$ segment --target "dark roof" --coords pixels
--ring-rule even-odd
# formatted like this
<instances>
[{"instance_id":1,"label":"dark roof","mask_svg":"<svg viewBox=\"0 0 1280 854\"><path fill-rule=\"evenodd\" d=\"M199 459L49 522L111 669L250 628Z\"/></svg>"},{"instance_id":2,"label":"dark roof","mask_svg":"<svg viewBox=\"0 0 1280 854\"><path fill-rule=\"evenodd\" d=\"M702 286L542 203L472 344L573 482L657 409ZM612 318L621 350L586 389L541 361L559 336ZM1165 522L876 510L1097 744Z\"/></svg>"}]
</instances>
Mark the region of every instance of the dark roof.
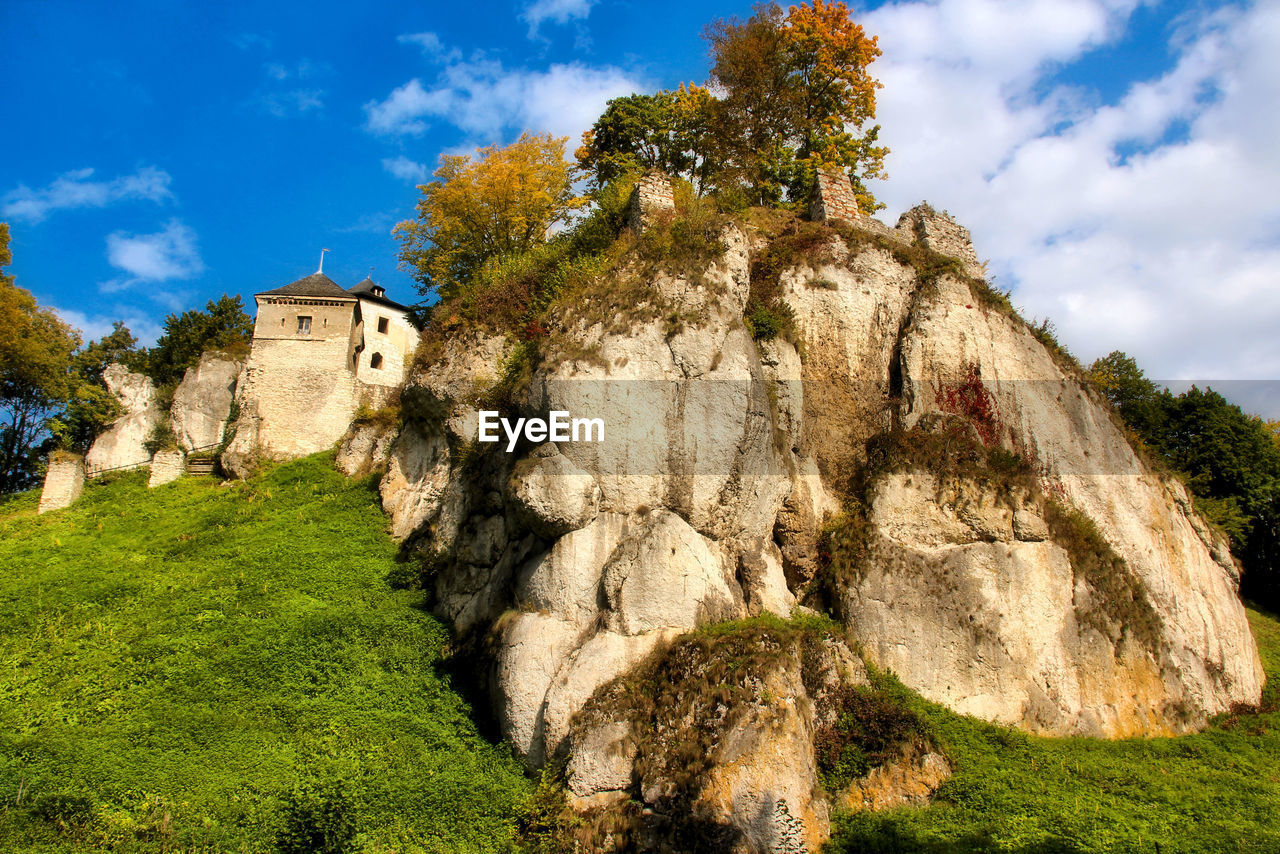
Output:
<instances>
[{"instance_id":1,"label":"dark roof","mask_svg":"<svg viewBox=\"0 0 1280 854\"><path fill-rule=\"evenodd\" d=\"M349 299L353 296L322 273L317 272L305 277L285 286L257 294L257 296L308 296Z\"/></svg>"},{"instance_id":2,"label":"dark roof","mask_svg":"<svg viewBox=\"0 0 1280 854\"><path fill-rule=\"evenodd\" d=\"M407 310L407 307L390 299L385 296L385 289L373 282L371 278L367 277L348 290L349 294L380 303L399 310Z\"/></svg>"}]
</instances>

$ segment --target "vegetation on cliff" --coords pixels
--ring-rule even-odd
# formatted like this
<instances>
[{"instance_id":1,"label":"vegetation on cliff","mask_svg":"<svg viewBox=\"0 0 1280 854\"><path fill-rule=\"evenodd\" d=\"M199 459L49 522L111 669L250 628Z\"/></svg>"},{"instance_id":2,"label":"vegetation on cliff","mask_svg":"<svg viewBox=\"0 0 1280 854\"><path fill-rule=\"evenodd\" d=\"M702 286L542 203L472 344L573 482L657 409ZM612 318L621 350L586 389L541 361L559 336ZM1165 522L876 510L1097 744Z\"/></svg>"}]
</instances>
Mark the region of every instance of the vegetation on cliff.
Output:
<instances>
[{"instance_id":1,"label":"vegetation on cliff","mask_svg":"<svg viewBox=\"0 0 1280 854\"><path fill-rule=\"evenodd\" d=\"M1274 425L1249 415L1211 389L1193 387L1177 395L1149 380L1133 358L1118 350L1093 362L1088 376L1114 406L1137 444L1158 457L1168 468L1181 474L1195 495L1197 510L1230 537L1232 553L1243 566L1241 585L1243 594L1273 609L1280 607L1280 447Z\"/></svg>"}]
</instances>

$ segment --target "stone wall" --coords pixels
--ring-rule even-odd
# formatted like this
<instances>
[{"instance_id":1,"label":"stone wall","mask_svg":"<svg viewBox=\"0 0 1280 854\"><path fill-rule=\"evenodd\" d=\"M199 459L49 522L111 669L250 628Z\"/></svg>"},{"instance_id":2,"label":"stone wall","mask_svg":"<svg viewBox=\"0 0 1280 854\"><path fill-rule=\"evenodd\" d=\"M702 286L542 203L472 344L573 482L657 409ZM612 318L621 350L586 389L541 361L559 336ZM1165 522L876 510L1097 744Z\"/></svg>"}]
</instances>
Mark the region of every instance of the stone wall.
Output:
<instances>
[{"instance_id":1,"label":"stone wall","mask_svg":"<svg viewBox=\"0 0 1280 854\"><path fill-rule=\"evenodd\" d=\"M655 214L666 211L674 211L675 207L673 189L670 177L660 171L648 171L640 178L632 195L628 217L628 225L638 231L651 221Z\"/></svg>"},{"instance_id":2,"label":"stone wall","mask_svg":"<svg viewBox=\"0 0 1280 854\"><path fill-rule=\"evenodd\" d=\"M945 211L939 212L926 203L921 203L903 214L899 219L897 230L929 249L958 259L962 262L965 272L976 278L985 278L985 271L977 258L970 233Z\"/></svg>"},{"instance_id":3,"label":"stone wall","mask_svg":"<svg viewBox=\"0 0 1280 854\"><path fill-rule=\"evenodd\" d=\"M817 176L817 188L811 204L810 216L815 221L842 220L856 223L861 217L858 207L857 199L850 181L842 170L832 169L819 169Z\"/></svg>"},{"instance_id":4,"label":"stone wall","mask_svg":"<svg viewBox=\"0 0 1280 854\"><path fill-rule=\"evenodd\" d=\"M404 382L406 365L411 359L417 345L418 333L403 312L373 300L361 299L359 304L361 321L355 337L363 342L363 349L355 356L356 378L364 384L385 387L400 387ZM384 332L379 332L380 320L385 320L388 329ZM379 368L373 367L374 355L381 356Z\"/></svg>"},{"instance_id":5,"label":"stone wall","mask_svg":"<svg viewBox=\"0 0 1280 854\"><path fill-rule=\"evenodd\" d=\"M148 487L154 487L174 481L183 475L185 471L185 456L180 450L161 450L156 453L152 460Z\"/></svg>"},{"instance_id":6,"label":"stone wall","mask_svg":"<svg viewBox=\"0 0 1280 854\"><path fill-rule=\"evenodd\" d=\"M61 456L50 460L38 508L40 514L70 506L81 494L85 480L85 462L81 456Z\"/></svg>"},{"instance_id":7,"label":"stone wall","mask_svg":"<svg viewBox=\"0 0 1280 854\"><path fill-rule=\"evenodd\" d=\"M240 477L250 472L259 458L280 460L300 457L332 447L348 430L359 402L359 385L345 365L348 351L347 338L335 336L324 340L255 340L252 351L240 378L237 393L240 409L233 438L223 458L224 465Z\"/></svg>"}]
</instances>

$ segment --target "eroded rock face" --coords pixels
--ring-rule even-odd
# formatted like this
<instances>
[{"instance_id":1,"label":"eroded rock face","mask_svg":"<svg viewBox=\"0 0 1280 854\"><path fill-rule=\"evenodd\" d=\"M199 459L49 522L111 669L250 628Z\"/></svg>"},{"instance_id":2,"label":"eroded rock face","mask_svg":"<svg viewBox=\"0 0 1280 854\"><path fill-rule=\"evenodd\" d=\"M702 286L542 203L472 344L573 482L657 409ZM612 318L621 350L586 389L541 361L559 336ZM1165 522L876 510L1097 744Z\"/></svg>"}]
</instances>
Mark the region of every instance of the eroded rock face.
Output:
<instances>
[{"instance_id":1,"label":"eroded rock face","mask_svg":"<svg viewBox=\"0 0 1280 854\"><path fill-rule=\"evenodd\" d=\"M686 851L698 846L736 852L816 851L829 833L831 802L875 796L885 805L913 802L932 792L950 773L934 751L906 732L887 749L888 757L866 778L828 794L823 785L824 759L815 746L845 711L840 698L869 684L865 666L839 637L822 631L748 625L719 635L683 637L593 695L570 728L566 782L576 805L587 812L579 842L588 850L626 851L635 850ZM644 804L608 835L593 834L593 820L624 802ZM731 664L746 659L750 668Z\"/></svg>"},{"instance_id":2,"label":"eroded rock face","mask_svg":"<svg viewBox=\"0 0 1280 854\"><path fill-rule=\"evenodd\" d=\"M221 443L234 400L237 381L243 365L242 361L222 354L204 353L197 365L188 369L174 393L171 411L171 427L181 449L187 452L212 449Z\"/></svg>"},{"instance_id":3,"label":"eroded rock face","mask_svg":"<svg viewBox=\"0 0 1280 854\"><path fill-rule=\"evenodd\" d=\"M471 331L451 339L404 391L407 424L390 447L381 489L394 533L428 557L436 611L470 644L490 650L492 699L504 732L531 767L559 757L568 762L570 788L584 808L623 810L631 797L668 804L661 781L637 778L645 748L611 722L576 730L578 715L690 629L767 612L789 617L801 603L834 612L870 657L922 694L958 710L1046 733L1121 736L1185 731L1235 702L1257 702L1263 677L1226 548L1193 512L1185 490L1144 466L1101 401L970 278L981 270L963 227L923 207L892 230L874 221L773 238L807 247L768 269L794 320L793 340L754 341L743 323L753 259L772 250L766 238L727 228L723 254L698 275L658 274L625 327L586 313L565 313L558 336L503 414L546 417L552 409L605 421L605 440L506 445L476 444L477 412L506 370L514 343ZM730 832L741 851L818 845L835 792L814 798L813 737L824 713L802 669L776 661L755 673L751 690L789 699L786 708L764 704L736 722L698 783L697 816ZM941 423L958 422L960 439L1033 472L1008 489L993 472L960 476L878 458L888 436L907 443ZM945 774L943 758L918 745L847 798L873 808L922 799ZM867 560L832 553L852 537ZM990 409L971 410L975 381Z\"/></svg>"},{"instance_id":4,"label":"eroded rock face","mask_svg":"<svg viewBox=\"0 0 1280 854\"><path fill-rule=\"evenodd\" d=\"M103 377L106 384L125 412L95 440L84 460L90 475L103 470L148 465L151 455L145 446L161 416L155 402L155 388L150 378L142 374L131 372L122 365L112 364L105 369Z\"/></svg>"}]
</instances>

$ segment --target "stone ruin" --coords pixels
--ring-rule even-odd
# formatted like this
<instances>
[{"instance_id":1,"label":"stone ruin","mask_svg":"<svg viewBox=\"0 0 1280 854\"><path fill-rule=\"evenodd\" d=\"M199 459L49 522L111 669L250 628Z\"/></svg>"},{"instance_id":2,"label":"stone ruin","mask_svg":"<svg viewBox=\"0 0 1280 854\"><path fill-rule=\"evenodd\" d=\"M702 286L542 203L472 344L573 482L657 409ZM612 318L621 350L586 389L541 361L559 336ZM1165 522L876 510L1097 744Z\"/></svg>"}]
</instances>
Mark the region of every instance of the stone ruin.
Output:
<instances>
[{"instance_id":1,"label":"stone ruin","mask_svg":"<svg viewBox=\"0 0 1280 854\"><path fill-rule=\"evenodd\" d=\"M817 175L817 184L810 208L810 218L817 221L842 220L850 222L858 222L861 218L856 195L849 179L842 169L829 167L819 168Z\"/></svg>"},{"instance_id":2,"label":"stone ruin","mask_svg":"<svg viewBox=\"0 0 1280 854\"><path fill-rule=\"evenodd\" d=\"M654 215L661 212L674 211L675 207L673 188L670 177L658 170L649 170L639 180L631 198L628 214L628 225L637 231L652 222Z\"/></svg>"}]
</instances>

